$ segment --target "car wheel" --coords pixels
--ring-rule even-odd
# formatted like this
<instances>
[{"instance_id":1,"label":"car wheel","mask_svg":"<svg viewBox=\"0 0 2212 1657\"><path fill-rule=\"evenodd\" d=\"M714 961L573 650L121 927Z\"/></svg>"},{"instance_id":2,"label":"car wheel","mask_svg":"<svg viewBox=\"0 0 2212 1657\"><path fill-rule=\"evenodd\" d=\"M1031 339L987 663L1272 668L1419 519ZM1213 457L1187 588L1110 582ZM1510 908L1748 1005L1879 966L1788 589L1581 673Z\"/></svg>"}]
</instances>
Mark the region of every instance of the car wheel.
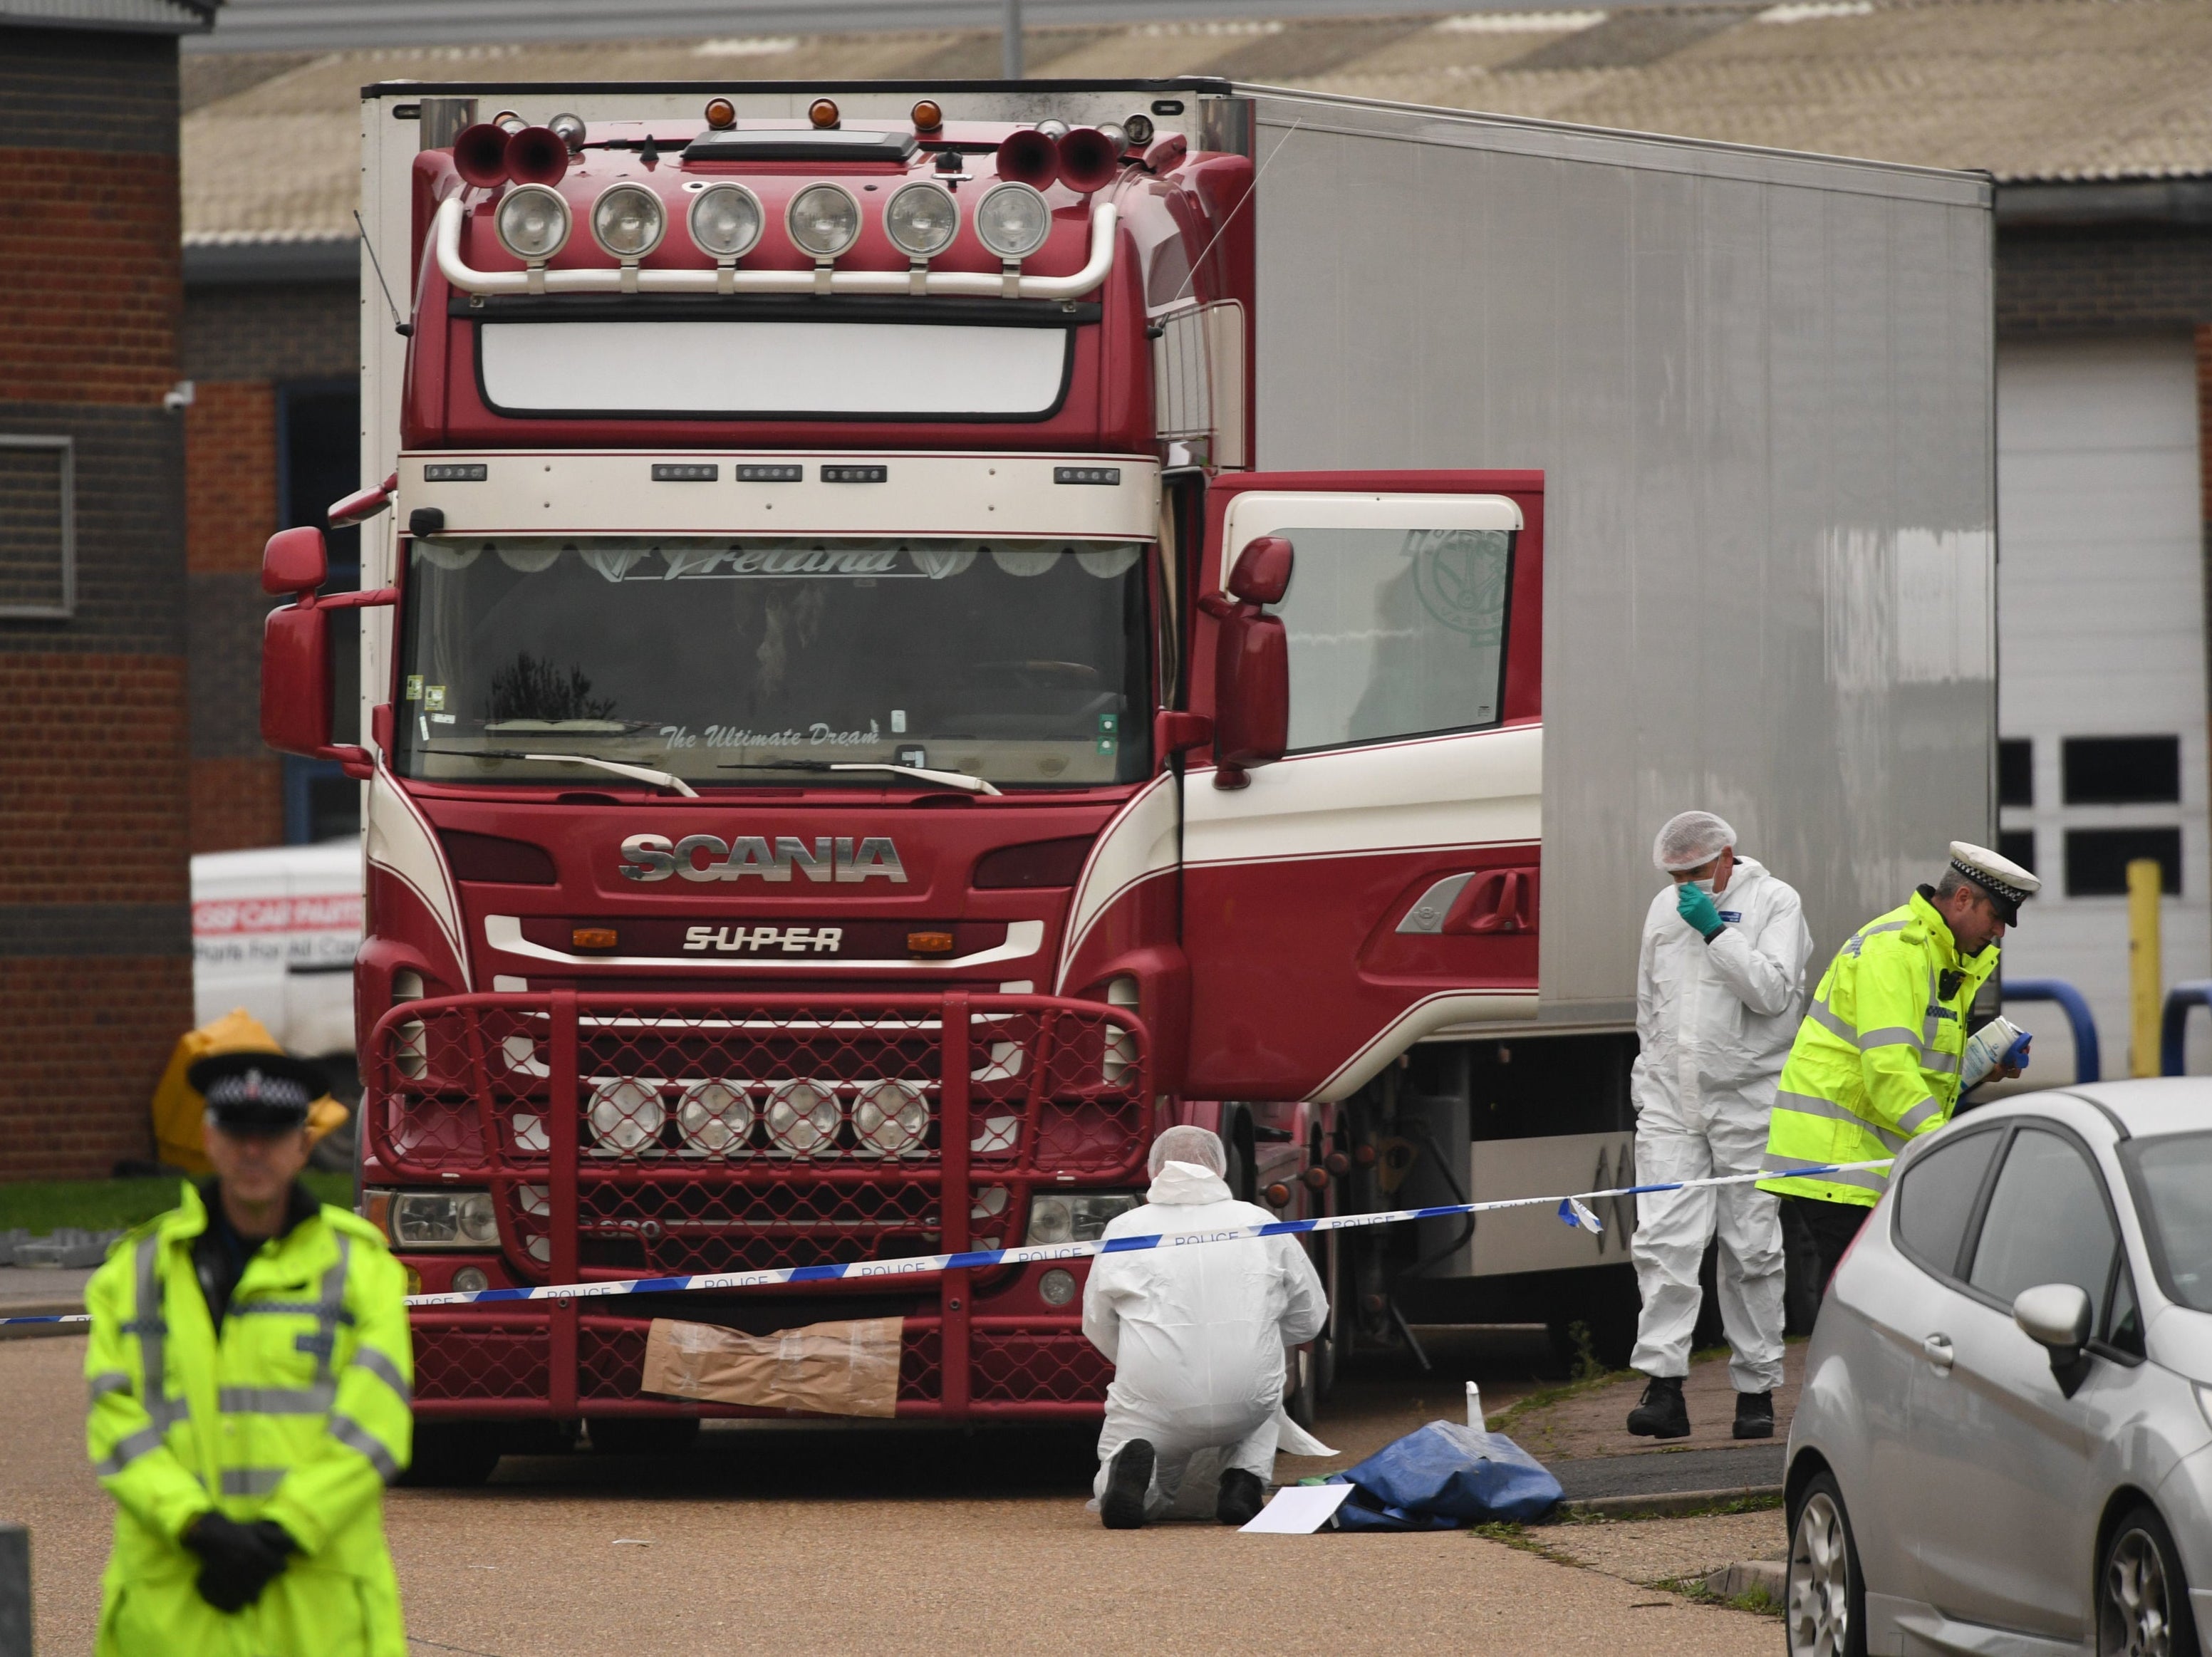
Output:
<instances>
[{"instance_id":1,"label":"car wheel","mask_svg":"<svg viewBox=\"0 0 2212 1657\"><path fill-rule=\"evenodd\" d=\"M2101 1657L2191 1657L2199 1649L2186 1581L2168 1528L2154 1510L2146 1507L2134 1509L2123 1519L2106 1546L2099 1574L2098 1650Z\"/></svg>"},{"instance_id":2,"label":"car wheel","mask_svg":"<svg viewBox=\"0 0 2212 1657\"><path fill-rule=\"evenodd\" d=\"M1798 1500L1791 1521L1784 1608L1787 1648L1791 1657L1865 1657L1864 1585L1843 1497L1833 1476L1822 1472L1809 1483Z\"/></svg>"}]
</instances>

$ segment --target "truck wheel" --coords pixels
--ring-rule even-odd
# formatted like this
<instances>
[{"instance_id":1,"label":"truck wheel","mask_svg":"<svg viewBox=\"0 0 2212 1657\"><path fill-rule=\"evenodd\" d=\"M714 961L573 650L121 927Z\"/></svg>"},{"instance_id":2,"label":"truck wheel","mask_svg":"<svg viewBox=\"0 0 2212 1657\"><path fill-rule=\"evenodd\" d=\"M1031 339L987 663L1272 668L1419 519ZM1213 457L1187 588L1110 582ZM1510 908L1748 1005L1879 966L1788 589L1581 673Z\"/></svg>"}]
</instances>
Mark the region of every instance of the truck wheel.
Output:
<instances>
[{"instance_id":1,"label":"truck wheel","mask_svg":"<svg viewBox=\"0 0 2212 1657\"><path fill-rule=\"evenodd\" d=\"M617 1454L665 1454L680 1453L690 1448L698 1436L701 1424L698 1417L624 1417L587 1418L586 1426L592 1449L597 1453Z\"/></svg>"},{"instance_id":2,"label":"truck wheel","mask_svg":"<svg viewBox=\"0 0 2212 1657\"><path fill-rule=\"evenodd\" d=\"M501 1454L499 1430L493 1423L417 1420L414 1425L412 1457L409 1466L395 1482L399 1485L414 1488L467 1488L483 1484L495 1469Z\"/></svg>"}]
</instances>

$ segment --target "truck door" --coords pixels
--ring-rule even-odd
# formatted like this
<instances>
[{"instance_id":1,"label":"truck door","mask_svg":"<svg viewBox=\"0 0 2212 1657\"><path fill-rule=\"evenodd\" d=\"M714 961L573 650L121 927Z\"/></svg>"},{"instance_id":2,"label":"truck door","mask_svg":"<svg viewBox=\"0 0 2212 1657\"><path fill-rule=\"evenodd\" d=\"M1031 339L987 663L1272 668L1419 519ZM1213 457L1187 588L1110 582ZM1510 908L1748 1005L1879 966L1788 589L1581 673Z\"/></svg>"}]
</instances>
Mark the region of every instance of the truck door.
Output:
<instances>
[{"instance_id":1,"label":"truck door","mask_svg":"<svg viewBox=\"0 0 2212 1657\"><path fill-rule=\"evenodd\" d=\"M1191 708L1215 719L1215 746L1194 752L1184 780L1184 940L1193 982L1188 1091L1198 1097L1342 1099L1418 1040L1449 1029L1534 1018L1541 890L1541 474L1534 472L1243 473L1211 484L1196 591ZM1282 757L1241 767L1223 764L1255 685L1280 674L1287 655L1288 713ZM1259 607L1227 592L1247 548L1268 537L1291 543L1291 577L1277 601ZM1279 569L1279 547L1257 549L1247 571Z\"/></svg>"}]
</instances>

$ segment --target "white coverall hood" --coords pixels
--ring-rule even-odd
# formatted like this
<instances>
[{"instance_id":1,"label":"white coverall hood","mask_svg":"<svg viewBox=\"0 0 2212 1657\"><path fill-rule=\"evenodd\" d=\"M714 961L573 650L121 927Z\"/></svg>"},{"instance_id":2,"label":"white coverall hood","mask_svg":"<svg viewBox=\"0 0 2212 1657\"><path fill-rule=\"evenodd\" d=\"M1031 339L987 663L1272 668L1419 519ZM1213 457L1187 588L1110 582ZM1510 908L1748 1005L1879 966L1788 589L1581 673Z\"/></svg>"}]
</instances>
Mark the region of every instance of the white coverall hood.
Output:
<instances>
[{"instance_id":1,"label":"white coverall hood","mask_svg":"<svg viewBox=\"0 0 2212 1657\"><path fill-rule=\"evenodd\" d=\"M1327 1296L1306 1252L1293 1237L1278 1235L1100 1255L1092 1261L1083 1300L1085 1336L1116 1366L1098 1446L1100 1495L1113 1454L1131 1439L1146 1438L1158 1454L1147 1513L1156 1517L1171 1507L1194 1454L1219 1450L1221 1466L1243 1468L1270 1480L1279 1440L1293 1454L1309 1453L1279 1409L1286 1371L1285 1350L1314 1338L1327 1320ZM1146 1204L1109 1222L1104 1237L1212 1231L1270 1223L1275 1214L1231 1198L1222 1178L1195 1164L1169 1161L1152 1181Z\"/></svg>"},{"instance_id":2,"label":"white coverall hood","mask_svg":"<svg viewBox=\"0 0 2212 1657\"><path fill-rule=\"evenodd\" d=\"M1713 897L1724 925L1710 944L1681 917L1672 883L1656 895L1645 918L1638 968L1638 1054L1632 1071L1631 1096L1637 1114L1636 1182L1651 1184L1759 1170L1778 1079L1801 1017L1811 942L1797 893L1753 859L1738 856L1726 888ZM1718 1290L1721 1314L1735 1356L1730 1375L1738 1392L1768 1392L1782 1380L1784 1259L1778 1211L1771 1196L1747 1185L1640 1195L1632 1247L1644 1304L1632 1366L1648 1375L1683 1375L1701 1298L1698 1275L1706 1243L1719 1235Z\"/></svg>"}]
</instances>

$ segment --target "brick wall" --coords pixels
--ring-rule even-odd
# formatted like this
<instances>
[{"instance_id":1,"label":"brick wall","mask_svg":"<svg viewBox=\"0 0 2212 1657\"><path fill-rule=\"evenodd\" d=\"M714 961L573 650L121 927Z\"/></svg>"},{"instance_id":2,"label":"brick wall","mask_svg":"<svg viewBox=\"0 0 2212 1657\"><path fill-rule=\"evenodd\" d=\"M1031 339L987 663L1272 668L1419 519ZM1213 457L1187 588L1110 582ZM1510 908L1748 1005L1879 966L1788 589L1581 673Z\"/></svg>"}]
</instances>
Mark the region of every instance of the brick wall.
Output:
<instances>
[{"instance_id":1,"label":"brick wall","mask_svg":"<svg viewBox=\"0 0 2212 1657\"><path fill-rule=\"evenodd\" d=\"M195 379L235 381L338 380L355 378L359 366L360 300L354 283L254 283L194 286L185 291L182 343L184 372Z\"/></svg>"},{"instance_id":2,"label":"brick wall","mask_svg":"<svg viewBox=\"0 0 2212 1657\"><path fill-rule=\"evenodd\" d=\"M14 181L0 235L10 303L0 314L0 433L69 436L75 445L77 608L67 619L0 621L0 1179L99 1175L120 1157L149 1154L149 1094L173 1041L191 1023L183 432L161 398L179 376L176 340L182 303L178 185L176 43L173 36L0 27L0 164Z\"/></svg>"},{"instance_id":3,"label":"brick wall","mask_svg":"<svg viewBox=\"0 0 2212 1657\"><path fill-rule=\"evenodd\" d=\"M2105 331L2138 331L2192 328L2212 315L2212 232L2119 228L2094 232L2000 231L1996 252L1996 313L1998 334L2013 337Z\"/></svg>"}]
</instances>

